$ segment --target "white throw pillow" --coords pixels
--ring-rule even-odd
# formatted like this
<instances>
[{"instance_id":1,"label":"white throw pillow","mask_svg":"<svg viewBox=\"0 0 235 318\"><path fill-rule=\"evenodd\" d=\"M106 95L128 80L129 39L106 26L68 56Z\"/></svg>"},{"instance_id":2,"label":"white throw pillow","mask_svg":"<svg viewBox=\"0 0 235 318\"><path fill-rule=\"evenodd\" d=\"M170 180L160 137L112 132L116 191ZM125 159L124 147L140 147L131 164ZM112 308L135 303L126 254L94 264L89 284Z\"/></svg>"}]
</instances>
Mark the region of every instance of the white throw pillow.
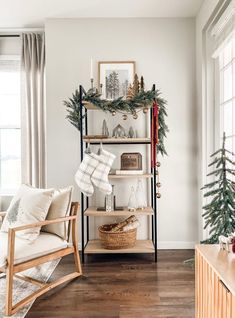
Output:
<instances>
[{"instance_id":1,"label":"white throw pillow","mask_svg":"<svg viewBox=\"0 0 235 318\"><path fill-rule=\"evenodd\" d=\"M50 206L51 204L54 192L54 189L42 189L34 188L30 186L26 185L22 185L12 200L8 209L2 225L0 230L7 233L9 228L30 224L45 220ZM38 236L40 232L41 227L37 227L21 231L17 231L16 234L17 236L30 241L34 241Z\"/></svg>"},{"instance_id":2,"label":"white throw pillow","mask_svg":"<svg viewBox=\"0 0 235 318\"><path fill-rule=\"evenodd\" d=\"M72 197L73 188L74 187L70 186L69 187L62 189L55 190L51 205L48 212L46 219L49 220L55 219L67 216L69 214L70 210ZM59 223L47 225L42 227L42 231L58 235L59 236L65 240L67 240L67 232L68 222L62 222L64 223Z\"/></svg>"}]
</instances>

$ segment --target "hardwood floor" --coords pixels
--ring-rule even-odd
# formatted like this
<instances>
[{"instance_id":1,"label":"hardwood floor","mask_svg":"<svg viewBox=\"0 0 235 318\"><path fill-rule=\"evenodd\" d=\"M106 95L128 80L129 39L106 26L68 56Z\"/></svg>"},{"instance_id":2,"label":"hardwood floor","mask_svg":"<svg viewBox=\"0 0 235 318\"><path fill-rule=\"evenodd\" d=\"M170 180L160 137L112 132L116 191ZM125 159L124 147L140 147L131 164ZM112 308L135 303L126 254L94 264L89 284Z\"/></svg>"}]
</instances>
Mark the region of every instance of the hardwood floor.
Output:
<instances>
[{"instance_id":1,"label":"hardwood floor","mask_svg":"<svg viewBox=\"0 0 235 318\"><path fill-rule=\"evenodd\" d=\"M147 318L194 318L194 270L183 264L184 260L189 258L193 255L193 251L185 250L163 250L158 252L158 263L153 263L153 255L101 255L89 256L88 262L83 265L83 278L79 278L64 286L57 288L38 299L33 305L26 317L29 318L47 318L51 317L56 318ZM61 276L59 274L71 271L73 264L73 259L68 257L59 264L51 279Z\"/></svg>"}]
</instances>

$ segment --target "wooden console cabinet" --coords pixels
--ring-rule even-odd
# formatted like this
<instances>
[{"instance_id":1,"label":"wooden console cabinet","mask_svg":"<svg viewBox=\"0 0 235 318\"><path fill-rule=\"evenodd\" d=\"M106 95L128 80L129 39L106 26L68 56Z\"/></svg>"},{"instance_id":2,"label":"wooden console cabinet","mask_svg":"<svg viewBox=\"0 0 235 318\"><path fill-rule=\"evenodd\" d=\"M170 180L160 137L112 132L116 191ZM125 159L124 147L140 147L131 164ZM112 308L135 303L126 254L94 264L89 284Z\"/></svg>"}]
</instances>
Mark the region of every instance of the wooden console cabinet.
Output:
<instances>
[{"instance_id":1,"label":"wooden console cabinet","mask_svg":"<svg viewBox=\"0 0 235 318\"><path fill-rule=\"evenodd\" d=\"M235 254L220 250L218 245L198 245L196 248L196 262L195 266L196 272L196 318L235 318Z\"/></svg>"}]
</instances>

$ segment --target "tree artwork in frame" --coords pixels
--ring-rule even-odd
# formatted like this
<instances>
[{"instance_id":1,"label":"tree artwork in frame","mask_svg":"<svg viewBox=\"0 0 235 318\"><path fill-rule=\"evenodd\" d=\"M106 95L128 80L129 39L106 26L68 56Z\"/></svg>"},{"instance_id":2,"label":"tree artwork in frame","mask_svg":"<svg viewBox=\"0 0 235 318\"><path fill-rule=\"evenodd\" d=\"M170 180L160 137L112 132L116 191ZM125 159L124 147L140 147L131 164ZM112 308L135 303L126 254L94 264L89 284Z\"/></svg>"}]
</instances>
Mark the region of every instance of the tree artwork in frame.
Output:
<instances>
[{"instance_id":1,"label":"tree artwork in frame","mask_svg":"<svg viewBox=\"0 0 235 318\"><path fill-rule=\"evenodd\" d=\"M112 61L102 61L98 63L99 70L98 68L99 76L99 86L102 85L102 98L112 100L122 97L126 100L126 97L129 85L133 83L135 71L135 61L122 61L118 62Z\"/></svg>"}]
</instances>

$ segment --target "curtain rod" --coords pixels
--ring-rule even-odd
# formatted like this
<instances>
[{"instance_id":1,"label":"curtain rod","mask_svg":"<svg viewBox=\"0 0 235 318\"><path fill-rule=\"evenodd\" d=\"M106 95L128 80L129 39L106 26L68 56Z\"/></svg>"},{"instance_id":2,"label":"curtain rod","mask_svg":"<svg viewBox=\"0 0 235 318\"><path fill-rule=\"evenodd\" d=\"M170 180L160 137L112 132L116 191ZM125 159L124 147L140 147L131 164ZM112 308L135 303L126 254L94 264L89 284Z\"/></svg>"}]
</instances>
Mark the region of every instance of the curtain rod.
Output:
<instances>
[{"instance_id":1,"label":"curtain rod","mask_svg":"<svg viewBox=\"0 0 235 318\"><path fill-rule=\"evenodd\" d=\"M20 37L20 35L18 34L7 34L9 35L5 34L7 35L1 35L0 33L0 38L3 37L3 38L8 37Z\"/></svg>"}]
</instances>

